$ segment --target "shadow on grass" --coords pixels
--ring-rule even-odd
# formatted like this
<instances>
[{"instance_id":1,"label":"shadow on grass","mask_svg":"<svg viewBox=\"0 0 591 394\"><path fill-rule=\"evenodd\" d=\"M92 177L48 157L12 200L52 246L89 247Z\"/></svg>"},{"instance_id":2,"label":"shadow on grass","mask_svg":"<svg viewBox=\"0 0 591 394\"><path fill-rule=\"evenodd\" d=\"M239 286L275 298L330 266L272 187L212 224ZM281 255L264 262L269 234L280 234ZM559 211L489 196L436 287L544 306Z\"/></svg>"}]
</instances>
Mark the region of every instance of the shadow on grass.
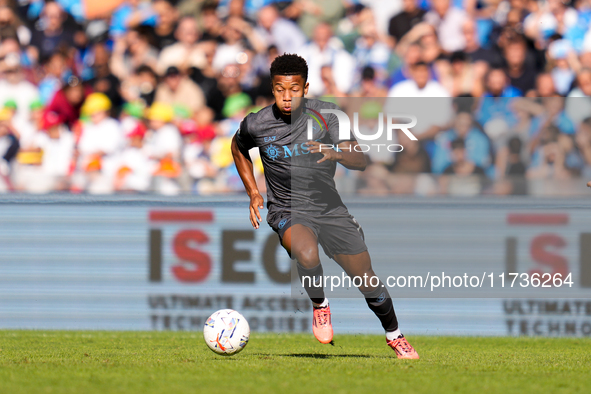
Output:
<instances>
[{"instance_id":1,"label":"shadow on grass","mask_svg":"<svg viewBox=\"0 0 591 394\"><path fill-rule=\"evenodd\" d=\"M367 359L372 358L386 358L381 356L375 356L360 354L329 354L307 353L301 353L279 354L253 353L252 356L267 357L286 357L303 358L322 359L345 358L363 358Z\"/></svg>"},{"instance_id":2,"label":"shadow on grass","mask_svg":"<svg viewBox=\"0 0 591 394\"><path fill-rule=\"evenodd\" d=\"M322 359L341 358L374 358L376 357L367 355L345 354L328 354L306 353L294 353L290 354L286 354L280 355L285 357L306 358Z\"/></svg>"}]
</instances>

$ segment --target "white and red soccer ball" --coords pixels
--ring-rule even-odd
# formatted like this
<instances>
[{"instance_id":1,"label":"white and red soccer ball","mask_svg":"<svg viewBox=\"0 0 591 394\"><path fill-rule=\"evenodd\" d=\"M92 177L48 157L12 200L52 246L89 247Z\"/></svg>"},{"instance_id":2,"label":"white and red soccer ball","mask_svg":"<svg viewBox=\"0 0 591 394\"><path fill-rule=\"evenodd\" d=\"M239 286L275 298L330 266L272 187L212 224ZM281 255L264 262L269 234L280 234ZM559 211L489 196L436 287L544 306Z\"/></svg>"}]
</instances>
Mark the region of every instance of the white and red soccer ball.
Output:
<instances>
[{"instance_id":1,"label":"white and red soccer ball","mask_svg":"<svg viewBox=\"0 0 591 394\"><path fill-rule=\"evenodd\" d=\"M211 350L219 355L228 356L237 354L245 347L248 342L250 334L250 328L248 323L244 317L237 311L230 309L222 309L212 314L207 320L204 327L204 338L206 343Z\"/></svg>"}]
</instances>

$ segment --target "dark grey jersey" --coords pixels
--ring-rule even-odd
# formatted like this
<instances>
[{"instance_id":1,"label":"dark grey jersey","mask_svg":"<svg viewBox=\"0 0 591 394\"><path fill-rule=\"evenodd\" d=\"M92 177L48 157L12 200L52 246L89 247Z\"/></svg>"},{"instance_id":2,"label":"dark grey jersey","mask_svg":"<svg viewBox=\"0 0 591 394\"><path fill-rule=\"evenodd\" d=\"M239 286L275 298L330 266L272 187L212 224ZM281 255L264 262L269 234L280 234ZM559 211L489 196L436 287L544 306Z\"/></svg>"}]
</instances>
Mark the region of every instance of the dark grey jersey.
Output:
<instances>
[{"instance_id":1,"label":"dark grey jersey","mask_svg":"<svg viewBox=\"0 0 591 394\"><path fill-rule=\"evenodd\" d=\"M321 108L340 109L334 104L313 99L304 99L299 113L288 116L281 114L275 104L264 108L258 112L247 115L242 122L236 134L237 145L243 153L254 147L258 147L261 155L268 190L267 197L269 210L290 210L309 213L328 213L339 207L344 206L335 187L334 178L337 162L328 161L318 164L317 161L323 157L321 153L310 154L306 145L307 139L308 119L312 120L314 140L333 145L340 143L338 122L335 114L320 114Z\"/></svg>"}]
</instances>

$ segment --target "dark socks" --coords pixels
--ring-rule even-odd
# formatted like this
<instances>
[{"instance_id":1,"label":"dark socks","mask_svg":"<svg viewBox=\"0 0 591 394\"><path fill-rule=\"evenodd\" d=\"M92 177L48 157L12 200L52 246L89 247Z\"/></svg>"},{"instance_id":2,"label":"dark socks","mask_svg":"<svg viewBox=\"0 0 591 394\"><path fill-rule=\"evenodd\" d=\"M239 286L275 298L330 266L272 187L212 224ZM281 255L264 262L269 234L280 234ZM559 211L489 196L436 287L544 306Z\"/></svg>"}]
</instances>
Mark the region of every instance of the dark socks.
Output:
<instances>
[{"instance_id":1,"label":"dark socks","mask_svg":"<svg viewBox=\"0 0 591 394\"><path fill-rule=\"evenodd\" d=\"M315 267L309 269L304 267L297 263L297 269L300 280L308 295L313 303L320 304L324 301L325 297L324 290L322 285L322 281L323 271L321 264L319 264ZM302 283L302 277L305 277L303 281Z\"/></svg>"},{"instance_id":2,"label":"dark socks","mask_svg":"<svg viewBox=\"0 0 591 394\"><path fill-rule=\"evenodd\" d=\"M378 287L367 292L362 292L369 307L380 320L384 329L389 332L394 331L398 329L398 323L391 298L387 290L380 281Z\"/></svg>"}]
</instances>

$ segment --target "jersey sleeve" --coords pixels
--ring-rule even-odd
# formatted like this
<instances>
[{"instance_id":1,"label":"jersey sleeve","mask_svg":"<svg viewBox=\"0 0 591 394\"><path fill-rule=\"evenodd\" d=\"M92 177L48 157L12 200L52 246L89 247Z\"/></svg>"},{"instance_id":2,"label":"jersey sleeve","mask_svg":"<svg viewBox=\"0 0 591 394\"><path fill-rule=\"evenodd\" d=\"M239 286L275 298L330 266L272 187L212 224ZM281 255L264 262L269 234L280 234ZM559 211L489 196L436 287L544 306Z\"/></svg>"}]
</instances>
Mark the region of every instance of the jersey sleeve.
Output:
<instances>
[{"instance_id":1,"label":"jersey sleeve","mask_svg":"<svg viewBox=\"0 0 591 394\"><path fill-rule=\"evenodd\" d=\"M239 149L244 154L248 153L248 151L256 146L254 140L248 130L247 121L248 117L245 117L241 123L235 135L235 139Z\"/></svg>"}]
</instances>

